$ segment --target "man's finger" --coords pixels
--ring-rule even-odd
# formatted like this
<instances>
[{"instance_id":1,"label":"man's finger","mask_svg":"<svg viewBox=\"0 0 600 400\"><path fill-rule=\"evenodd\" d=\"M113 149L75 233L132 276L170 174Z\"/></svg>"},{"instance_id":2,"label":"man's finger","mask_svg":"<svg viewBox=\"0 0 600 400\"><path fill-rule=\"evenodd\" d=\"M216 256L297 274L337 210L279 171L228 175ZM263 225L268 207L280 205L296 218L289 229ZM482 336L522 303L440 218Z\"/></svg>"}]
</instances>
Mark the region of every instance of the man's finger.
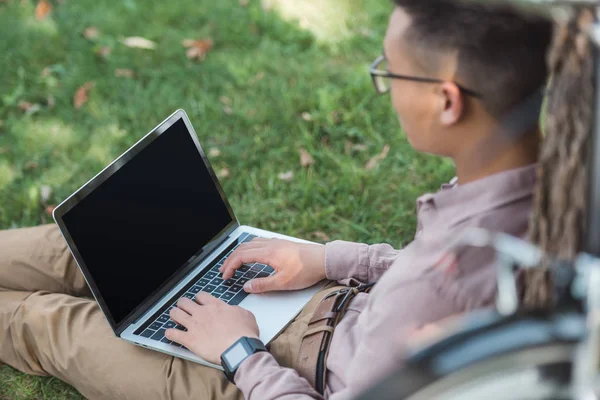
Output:
<instances>
[{"instance_id":1,"label":"man's finger","mask_svg":"<svg viewBox=\"0 0 600 400\"><path fill-rule=\"evenodd\" d=\"M190 315L184 311L176 307L170 311L170 316L172 320L185 327L189 326L189 323L191 319Z\"/></svg>"},{"instance_id":2,"label":"man's finger","mask_svg":"<svg viewBox=\"0 0 600 400\"><path fill-rule=\"evenodd\" d=\"M216 305L224 303L222 302L224 301L218 299L212 295L208 293L204 292L200 292L196 295L195 300L196 302L201 305Z\"/></svg>"},{"instance_id":3,"label":"man's finger","mask_svg":"<svg viewBox=\"0 0 600 400\"><path fill-rule=\"evenodd\" d=\"M264 247L266 243L262 242L256 242L255 243L253 239L251 242L243 243L227 258L223 264L219 269L220 272L224 272L228 268L231 261L233 259L240 253L250 250Z\"/></svg>"},{"instance_id":4,"label":"man's finger","mask_svg":"<svg viewBox=\"0 0 600 400\"><path fill-rule=\"evenodd\" d=\"M194 301L186 297L183 297L179 299L177 303L177 307L191 315L194 313L199 305Z\"/></svg>"},{"instance_id":5,"label":"man's finger","mask_svg":"<svg viewBox=\"0 0 600 400\"><path fill-rule=\"evenodd\" d=\"M187 332L172 328L170 328L165 331L165 336L170 340L176 342L180 344L185 345L185 344L187 337Z\"/></svg>"},{"instance_id":6,"label":"man's finger","mask_svg":"<svg viewBox=\"0 0 600 400\"><path fill-rule=\"evenodd\" d=\"M227 267L222 268L222 276L224 280L231 278L236 270L242 265L246 263L260 262L262 263L269 264L265 259L265 248L254 248L256 249L251 249L240 251L236 254L237 253L233 253L228 259Z\"/></svg>"},{"instance_id":7,"label":"man's finger","mask_svg":"<svg viewBox=\"0 0 600 400\"><path fill-rule=\"evenodd\" d=\"M261 293L276 290L282 290L281 284L279 282L277 275L268 277L252 279L245 283L243 287L244 290L249 293Z\"/></svg>"}]
</instances>

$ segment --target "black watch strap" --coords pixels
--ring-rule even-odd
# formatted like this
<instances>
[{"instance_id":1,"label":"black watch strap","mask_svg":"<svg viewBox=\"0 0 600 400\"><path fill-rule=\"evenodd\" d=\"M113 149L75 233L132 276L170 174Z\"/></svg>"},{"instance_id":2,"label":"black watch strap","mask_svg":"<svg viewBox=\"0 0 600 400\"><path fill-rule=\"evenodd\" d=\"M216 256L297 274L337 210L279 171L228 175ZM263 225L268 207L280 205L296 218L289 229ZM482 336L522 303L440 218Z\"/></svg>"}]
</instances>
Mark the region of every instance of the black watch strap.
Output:
<instances>
[{"instance_id":1,"label":"black watch strap","mask_svg":"<svg viewBox=\"0 0 600 400\"><path fill-rule=\"evenodd\" d=\"M224 374L230 382L234 383L234 377L239 365L248 357L258 352L267 351L265 345L258 339L244 336L234 343L226 350L221 354L221 364L224 370Z\"/></svg>"}]
</instances>

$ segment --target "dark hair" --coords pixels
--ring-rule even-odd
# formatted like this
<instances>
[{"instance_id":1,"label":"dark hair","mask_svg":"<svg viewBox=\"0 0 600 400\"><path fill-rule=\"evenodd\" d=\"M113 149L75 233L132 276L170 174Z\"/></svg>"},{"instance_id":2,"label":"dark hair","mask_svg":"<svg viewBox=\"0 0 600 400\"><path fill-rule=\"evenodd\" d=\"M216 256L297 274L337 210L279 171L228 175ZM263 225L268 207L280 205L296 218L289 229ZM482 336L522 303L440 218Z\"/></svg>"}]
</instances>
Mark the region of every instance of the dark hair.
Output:
<instances>
[{"instance_id":1,"label":"dark hair","mask_svg":"<svg viewBox=\"0 0 600 400\"><path fill-rule=\"evenodd\" d=\"M404 10L411 16L412 22L406 33L406 39L416 46L437 51L442 50L457 50L459 55L457 79L471 89L483 94L483 103L487 110L496 117L500 117L528 97L547 80L546 56L552 36L552 23L548 20L535 16L523 14L506 5L490 5L483 2L465 2L458 0L395 0L396 5Z\"/></svg>"}]
</instances>

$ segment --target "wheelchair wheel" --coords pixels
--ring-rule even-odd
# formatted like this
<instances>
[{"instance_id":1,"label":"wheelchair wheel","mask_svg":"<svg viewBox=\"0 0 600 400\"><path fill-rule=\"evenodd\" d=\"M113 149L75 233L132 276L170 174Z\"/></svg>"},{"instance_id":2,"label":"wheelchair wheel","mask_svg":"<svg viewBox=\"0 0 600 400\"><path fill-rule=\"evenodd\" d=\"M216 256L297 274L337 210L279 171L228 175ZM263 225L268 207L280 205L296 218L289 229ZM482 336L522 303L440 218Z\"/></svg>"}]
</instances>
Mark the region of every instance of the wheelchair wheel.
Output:
<instances>
[{"instance_id":1,"label":"wheelchair wheel","mask_svg":"<svg viewBox=\"0 0 600 400\"><path fill-rule=\"evenodd\" d=\"M505 399L570 399L573 364L578 345L586 334L585 318L579 313L566 313L555 315L520 315L504 318L489 312L486 316L477 315L474 322L465 329L411 356L403 367L363 394L359 399L406 399L415 400L448 399L484 399L488 400Z\"/></svg>"}]
</instances>

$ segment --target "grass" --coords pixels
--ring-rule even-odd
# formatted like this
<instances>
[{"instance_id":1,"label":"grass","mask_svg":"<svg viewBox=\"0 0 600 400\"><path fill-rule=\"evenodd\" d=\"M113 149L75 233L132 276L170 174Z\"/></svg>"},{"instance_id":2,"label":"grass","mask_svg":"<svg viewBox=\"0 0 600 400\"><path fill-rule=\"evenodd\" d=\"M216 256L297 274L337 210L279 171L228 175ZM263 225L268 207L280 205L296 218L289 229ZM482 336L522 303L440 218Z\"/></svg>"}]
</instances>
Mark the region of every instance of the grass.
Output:
<instances>
[{"instance_id":1,"label":"grass","mask_svg":"<svg viewBox=\"0 0 600 400\"><path fill-rule=\"evenodd\" d=\"M414 198L453 176L450 163L414 152L402 134L387 96L376 96L366 69L379 52L391 6L388 1L350 0L305 1L310 12L304 19L302 9L293 10L296 2L268 1L269 8L254 0L244 7L236 0L180 0L176 2L128 0L118 2L103 0L53 1L53 12L42 22L34 18L35 2L8 0L0 3L0 162L0 230L52 222L45 208L60 202L176 108L186 109L207 152L214 148L209 158L217 171L228 169L231 175L221 180L240 222L314 240L341 239L365 242L387 242L399 247L411 239L415 228ZM53 378L29 377L5 366L0 369L0 399L78 399L77 391ZM182 39L212 37L215 46L202 63L186 59ZM120 43L122 37L141 36L157 42L156 50L131 49ZM95 81L87 102L79 109L73 108L73 95L87 81ZM380 153L386 144L392 149L374 170L364 168L370 158ZM307 149L315 163L307 168L300 166L299 148ZM96 39L86 39L81 33L92 25L101 32ZM114 76L116 68L133 70L134 78ZM313 7L327 7L328 23L324 23ZM96 54L104 46L113 50L106 59ZM293 171L292 181L281 180L278 174ZM48 198L42 197L42 186L52 189Z\"/></svg>"}]
</instances>

